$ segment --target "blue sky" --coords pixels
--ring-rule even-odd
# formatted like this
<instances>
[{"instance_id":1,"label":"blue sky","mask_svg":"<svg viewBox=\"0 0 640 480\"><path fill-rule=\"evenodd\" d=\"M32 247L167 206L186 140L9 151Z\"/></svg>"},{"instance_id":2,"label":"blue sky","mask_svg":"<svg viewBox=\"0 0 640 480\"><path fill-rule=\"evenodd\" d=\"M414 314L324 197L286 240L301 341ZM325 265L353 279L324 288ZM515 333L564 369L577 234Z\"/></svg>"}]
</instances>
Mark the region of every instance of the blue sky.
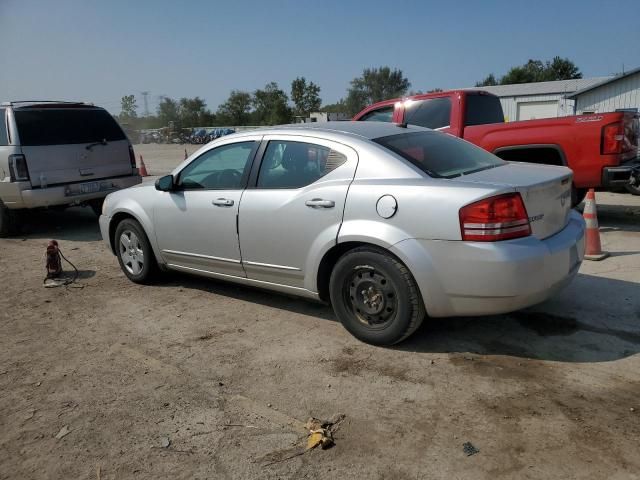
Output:
<instances>
[{"instance_id":1,"label":"blue sky","mask_svg":"<svg viewBox=\"0 0 640 480\"><path fill-rule=\"evenodd\" d=\"M640 66L640 0L510 1L336 1L253 1L231 0L222 1L20 0L0 0L0 100L33 98L90 100L118 114L121 95L135 94L142 112L142 91L148 91L152 111L159 96L202 96L213 110L226 99L231 89L252 91L274 80L287 92L294 77L302 75L320 85L324 103L332 103L344 96L350 81L366 67L386 65L403 70L415 89L468 87L491 72L502 74L511 66L526 62L529 58L549 59L557 54L574 60L585 76L601 76Z\"/></svg>"}]
</instances>

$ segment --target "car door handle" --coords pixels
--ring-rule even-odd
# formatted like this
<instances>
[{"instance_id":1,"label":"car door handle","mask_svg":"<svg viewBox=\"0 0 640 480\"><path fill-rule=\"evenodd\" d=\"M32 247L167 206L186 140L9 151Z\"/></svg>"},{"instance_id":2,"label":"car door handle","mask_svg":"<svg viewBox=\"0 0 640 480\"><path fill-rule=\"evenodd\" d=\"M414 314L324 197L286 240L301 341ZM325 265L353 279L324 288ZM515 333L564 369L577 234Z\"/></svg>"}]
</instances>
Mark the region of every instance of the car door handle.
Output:
<instances>
[{"instance_id":1,"label":"car door handle","mask_svg":"<svg viewBox=\"0 0 640 480\"><path fill-rule=\"evenodd\" d=\"M217 198L219 199L212 200L212 204L216 206L223 207L229 207L234 205L234 201L229 199L221 198Z\"/></svg>"},{"instance_id":2,"label":"car door handle","mask_svg":"<svg viewBox=\"0 0 640 480\"><path fill-rule=\"evenodd\" d=\"M316 198L311 200L307 200L305 203L306 206L313 208L331 208L335 207L335 202L331 200L327 200Z\"/></svg>"}]
</instances>

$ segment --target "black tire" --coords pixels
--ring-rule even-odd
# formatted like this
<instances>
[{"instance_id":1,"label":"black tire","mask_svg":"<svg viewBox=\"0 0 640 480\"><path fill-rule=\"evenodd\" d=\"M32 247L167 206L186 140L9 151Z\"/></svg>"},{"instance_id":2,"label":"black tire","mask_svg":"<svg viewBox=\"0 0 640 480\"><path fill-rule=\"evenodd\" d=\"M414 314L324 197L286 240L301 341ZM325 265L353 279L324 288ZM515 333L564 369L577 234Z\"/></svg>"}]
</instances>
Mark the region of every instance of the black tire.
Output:
<instances>
[{"instance_id":1,"label":"black tire","mask_svg":"<svg viewBox=\"0 0 640 480\"><path fill-rule=\"evenodd\" d=\"M91 200L87 202L89 207L93 210L94 214L98 217L100 217L102 213L102 207L104 202L104 198L99 198L101 199L97 199Z\"/></svg>"},{"instance_id":2,"label":"black tire","mask_svg":"<svg viewBox=\"0 0 640 480\"><path fill-rule=\"evenodd\" d=\"M7 208L0 199L0 237L6 237L14 233L15 229L15 217L11 211Z\"/></svg>"},{"instance_id":3,"label":"black tire","mask_svg":"<svg viewBox=\"0 0 640 480\"><path fill-rule=\"evenodd\" d=\"M627 191L633 195L640 196L640 184L635 184L637 185L626 185L625 187Z\"/></svg>"},{"instance_id":4,"label":"black tire","mask_svg":"<svg viewBox=\"0 0 640 480\"><path fill-rule=\"evenodd\" d=\"M572 186L571 193L572 208L574 208L582 202L586 196L588 191L588 189L581 188L577 188L574 186Z\"/></svg>"},{"instance_id":5,"label":"black tire","mask_svg":"<svg viewBox=\"0 0 640 480\"><path fill-rule=\"evenodd\" d=\"M122 270L129 279L135 283L146 284L152 283L158 272L158 265L147 237L142 227L136 220L130 219L124 219L117 225L114 237L114 245L119 264ZM131 243L131 247L135 252L127 250L121 239L123 235L128 238ZM140 250L142 253L142 261L140 261Z\"/></svg>"},{"instance_id":6,"label":"black tire","mask_svg":"<svg viewBox=\"0 0 640 480\"><path fill-rule=\"evenodd\" d=\"M413 276L402 262L383 250L372 247L360 247L345 253L335 265L330 278L330 298L335 313L345 328L354 336L364 342L375 345L393 345L409 337L420 325L425 317L426 313L422 298Z\"/></svg>"}]
</instances>

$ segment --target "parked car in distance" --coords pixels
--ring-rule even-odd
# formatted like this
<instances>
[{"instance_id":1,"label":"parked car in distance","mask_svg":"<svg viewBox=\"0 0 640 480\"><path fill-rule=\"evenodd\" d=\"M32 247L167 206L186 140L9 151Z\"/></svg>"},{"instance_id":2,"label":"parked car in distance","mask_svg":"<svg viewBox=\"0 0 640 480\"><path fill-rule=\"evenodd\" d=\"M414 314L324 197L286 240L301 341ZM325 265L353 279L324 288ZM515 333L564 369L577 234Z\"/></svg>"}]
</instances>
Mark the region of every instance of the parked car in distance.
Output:
<instances>
[{"instance_id":1,"label":"parked car in distance","mask_svg":"<svg viewBox=\"0 0 640 480\"><path fill-rule=\"evenodd\" d=\"M108 195L99 222L103 238L130 280L140 283L151 282L158 268L196 274L330 302L338 318L353 335L368 343L386 345L401 341L416 330L425 317L496 314L520 309L543 301L572 280L582 262L584 247L584 221L570 206L571 171L565 167L506 162L466 141L424 128L372 122L336 122L261 129L222 137L195 152L169 175L159 178L155 185L143 185Z\"/></svg>"},{"instance_id":2,"label":"parked car in distance","mask_svg":"<svg viewBox=\"0 0 640 480\"><path fill-rule=\"evenodd\" d=\"M498 96L479 90L455 90L412 96L380 102L367 107L355 116L352 120L406 123L441 130L469 141L506 160L562 166L568 166L574 173L573 203L577 205L584 197L588 188L595 188L605 190L628 187L632 191L637 180L631 174L640 170L640 161L637 157L639 129L638 115L631 112L615 112L511 122L506 123Z\"/></svg>"},{"instance_id":3,"label":"parked car in distance","mask_svg":"<svg viewBox=\"0 0 640 480\"><path fill-rule=\"evenodd\" d=\"M136 168L133 149L123 130L105 109L88 104L67 102L37 101L33 102L10 102L0 104L0 237L11 233L16 224L16 214L23 210L45 207L61 207L75 205L90 205L99 215L103 198L110 192L140 183L141 179Z\"/></svg>"}]
</instances>

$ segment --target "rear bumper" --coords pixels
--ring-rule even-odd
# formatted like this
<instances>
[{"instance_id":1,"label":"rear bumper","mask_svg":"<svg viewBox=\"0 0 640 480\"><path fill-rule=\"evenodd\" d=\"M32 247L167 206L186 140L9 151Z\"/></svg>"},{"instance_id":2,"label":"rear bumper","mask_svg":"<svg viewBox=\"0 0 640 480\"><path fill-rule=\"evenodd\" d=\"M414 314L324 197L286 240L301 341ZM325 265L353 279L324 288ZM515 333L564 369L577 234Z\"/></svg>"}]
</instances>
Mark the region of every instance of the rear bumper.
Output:
<instances>
[{"instance_id":1,"label":"rear bumper","mask_svg":"<svg viewBox=\"0 0 640 480\"><path fill-rule=\"evenodd\" d=\"M421 291L429 315L433 317L460 316L473 316L506 313L540 303L553 295L569 283L577 273L584 256L584 221L577 212L572 211L569 223L563 230L541 241L533 237L493 243L427 240L412 239L403 241L393 246L391 250L409 265Z\"/></svg>"},{"instance_id":2,"label":"rear bumper","mask_svg":"<svg viewBox=\"0 0 640 480\"><path fill-rule=\"evenodd\" d=\"M633 182L633 176L640 175L640 161L634 160L615 167L607 167L603 168L602 181L602 185L604 188L619 187L623 187Z\"/></svg>"},{"instance_id":3,"label":"rear bumper","mask_svg":"<svg viewBox=\"0 0 640 480\"><path fill-rule=\"evenodd\" d=\"M9 197L12 201L6 203L7 207L11 209L33 208L54 206L59 205L73 205L82 203L90 200L103 198L110 193L114 191L130 187L141 183L142 179L140 175L133 175L131 176L101 179L94 181L103 184L101 190L93 193L75 193L72 187L80 185L78 184L61 185L53 187L33 189L23 183L9 183L1 187L11 190Z\"/></svg>"}]
</instances>

